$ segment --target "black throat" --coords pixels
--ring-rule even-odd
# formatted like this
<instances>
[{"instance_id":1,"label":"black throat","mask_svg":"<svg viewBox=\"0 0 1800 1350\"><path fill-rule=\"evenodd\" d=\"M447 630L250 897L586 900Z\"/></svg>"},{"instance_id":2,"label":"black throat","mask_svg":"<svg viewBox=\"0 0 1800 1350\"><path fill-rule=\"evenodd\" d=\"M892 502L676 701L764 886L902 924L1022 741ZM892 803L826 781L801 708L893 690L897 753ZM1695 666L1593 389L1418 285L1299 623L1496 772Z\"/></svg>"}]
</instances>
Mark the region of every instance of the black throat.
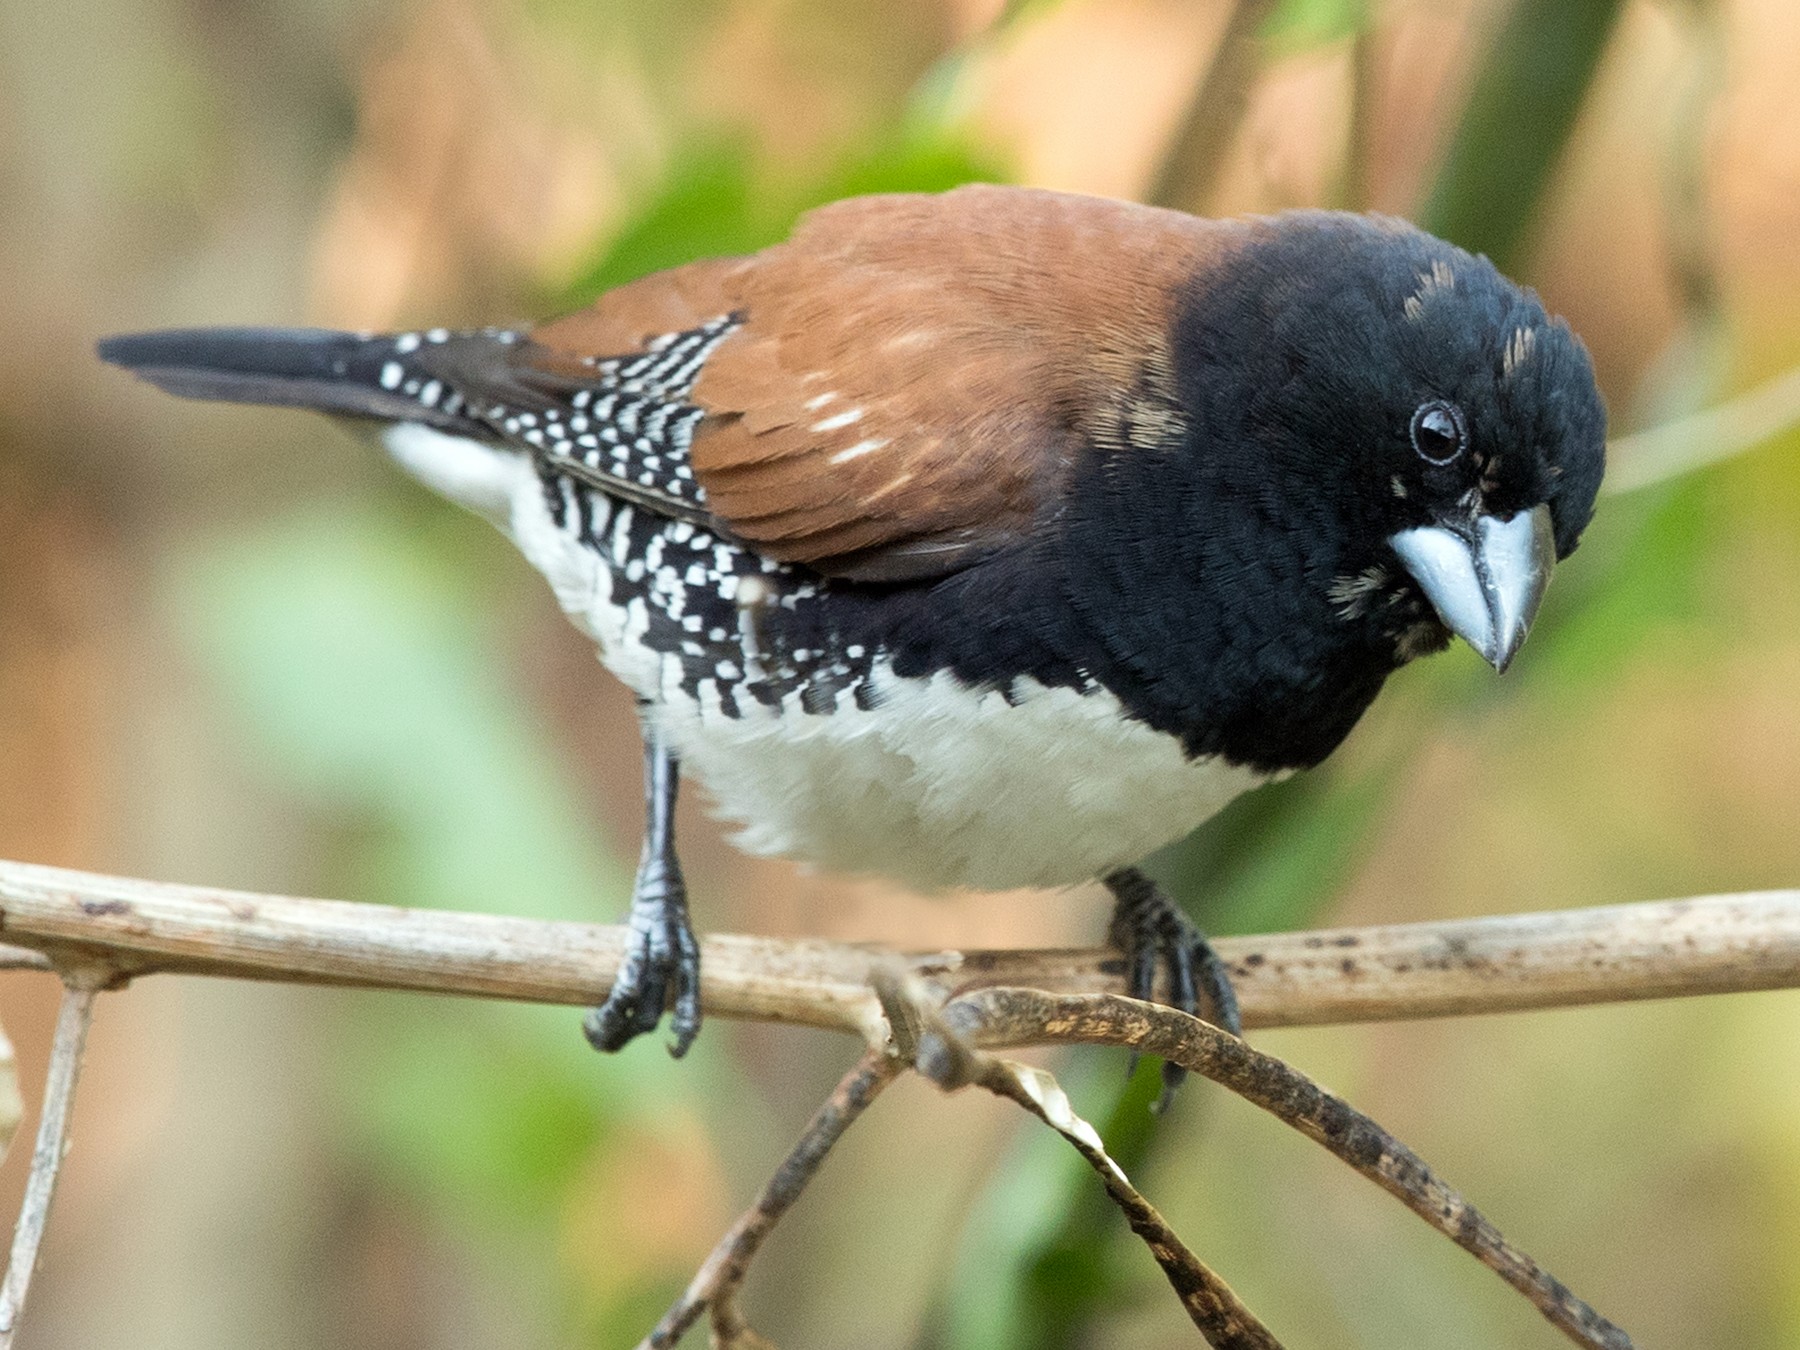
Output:
<instances>
[{"instance_id":1,"label":"black throat","mask_svg":"<svg viewBox=\"0 0 1800 1350\"><path fill-rule=\"evenodd\" d=\"M1221 755L1229 761L1271 771L1312 767L1341 743L1399 661L1393 642L1372 625L1346 621L1329 596L1330 581L1346 552L1335 520L1298 499L1284 501L1279 485L1239 486L1222 458L1138 452L1093 461L1061 533L1057 573L1090 646L1090 670L1133 715L1181 740L1190 756Z\"/></svg>"},{"instance_id":2,"label":"black throat","mask_svg":"<svg viewBox=\"0 0 1800 1350\"><path fill-rule=\"evenodd\" d=\"M1126 479L1153 466L1141 456L1129 472L1114 458L1076 492L1057 527L1030 545L1001 553L928 588L833 586L833 615L841 629L890 652L897 674L922 677L946 668L971 685L992 687L1011 698L1021 679L1080 689L1098 685L1114 695L1129 715L1180 740L1187 752L1271 772L1313 767L1341 742L1400 662L1393 640L1377 623L1347 622L1327 596L1331 565L1316 558L1321 521L1271 526L1256 503L1224 490L1158 494Z\"/></svg>"}]
</instances>

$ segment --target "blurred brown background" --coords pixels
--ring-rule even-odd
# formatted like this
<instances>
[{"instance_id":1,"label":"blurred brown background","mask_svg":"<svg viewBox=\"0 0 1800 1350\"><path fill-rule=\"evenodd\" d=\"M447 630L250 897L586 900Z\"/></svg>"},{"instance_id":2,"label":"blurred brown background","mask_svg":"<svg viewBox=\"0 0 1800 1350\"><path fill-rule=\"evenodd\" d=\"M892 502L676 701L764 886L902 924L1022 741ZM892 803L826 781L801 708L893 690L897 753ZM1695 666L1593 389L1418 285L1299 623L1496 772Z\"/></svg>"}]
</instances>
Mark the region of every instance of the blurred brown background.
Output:
<instances>
[{"instance_id":1,"label":"blurred brown background","mask_svg":"<svg viewBox=\"0 0 1800 1350\"><path fill-rule=\"evenodd\" d=\"M1593 349L1619 433L1723 399L1800 360L1800 12L1781 0L1230 5L1192 0L498 0L0 3L0 856L147 876L349 898L600 918L623 904L638 825L638 761L628 703L509 547L319 420L165 400L93 360L105 332L191 323L295 321L368 328L526 320L650 267L777 239L800 207L844 192L994 178L1235 212L1324 203L1411 214L1489 250L1571 320ZM681 1066L648 1043L605 1063L584 1050L573 1013L158 978L101 1003L65 1180L22 1344L51 1347L567 1347L634 1343L850 1058L853 1046L812 1035L715 1023ZM1248 811L1162 864L1219 927L1400 920L1800 884L1800 438L1786 436L1715 468L1607 502L1514 673L1495 684L1462 652L1402 674L1319 786ZM1800 994L1260 1036L1405 1137L1514 1237L1650 1347L1800 1345ZM1074 1166L1000 1105L902 1083L852 1136L752 1276L748 1311L783 1346L1179 1345L1193 1337L1143 1252L1110 1239ZM1179 1228L1293 1347L1561 1345L1526 1305L1374 1190L1249 1108L1197 1084L1136 1155L1142 1182ZM736 856L691 793L683 828L703 926L925 944L1054 944L1096 939L1105 907L1095 893L939 901ZM34 1108L56 996L47 976L0 979L0 1006ZM1062 1061L1082 1109L1107 1118L1124 1079L1116 1056ZM13 1213L28 1146L0 1170L0 1209ZM1233 19L1250 41L1222 67L1218 43Z\"/></svg>"}]
</instances>

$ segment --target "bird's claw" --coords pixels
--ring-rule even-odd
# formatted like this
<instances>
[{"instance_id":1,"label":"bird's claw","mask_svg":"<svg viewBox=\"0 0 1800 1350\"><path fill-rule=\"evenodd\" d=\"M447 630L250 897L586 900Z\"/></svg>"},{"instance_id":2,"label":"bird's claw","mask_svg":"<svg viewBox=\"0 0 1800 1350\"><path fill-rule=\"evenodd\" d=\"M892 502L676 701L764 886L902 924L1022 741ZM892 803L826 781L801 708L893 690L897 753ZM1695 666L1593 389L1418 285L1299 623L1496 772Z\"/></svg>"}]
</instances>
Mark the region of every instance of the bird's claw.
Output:
<instances>
[{"instance_id":1,"label":"bird's claw","mask_svg":"<svg viewBox=\"0 0 1800 1350\"><path fill-rule=\"evenodd\" d=\"M1241 1035L1241 1020L1235 993L1225 966L1206 936L1149 878L1133 869L1110 875L1105 881L1117 899L1109 935L1113 943L1127 955L1127 992L1135 998L1153 1002L1157 963L1160 959L1170 980L1167 1004L1191 1015L1205 1014L1213 1024L1235 1035ZM1165 1111L1187 1072L1179 1066L1165 1061L1162 1067L1163 1091L1155 1109Z\"/></svg>"},{"instance_id":2,"label":"bird's claw","mask_svg":"<svg viewBox=\"0 0 1800 1350\"><path fill-rule=\"evenodd\" d=\"M618 1051L638 1035L654 1031L668 1005L670 986L674 989L671 1054L679 1059L688 1050L700 1028L699 948L688 917L685 888L674 866L646 864L640 871L630 907L628 946L606 1001L586 1014L582 1029L594 1048L607 1052Z\"/></svg>"}]
</instances>

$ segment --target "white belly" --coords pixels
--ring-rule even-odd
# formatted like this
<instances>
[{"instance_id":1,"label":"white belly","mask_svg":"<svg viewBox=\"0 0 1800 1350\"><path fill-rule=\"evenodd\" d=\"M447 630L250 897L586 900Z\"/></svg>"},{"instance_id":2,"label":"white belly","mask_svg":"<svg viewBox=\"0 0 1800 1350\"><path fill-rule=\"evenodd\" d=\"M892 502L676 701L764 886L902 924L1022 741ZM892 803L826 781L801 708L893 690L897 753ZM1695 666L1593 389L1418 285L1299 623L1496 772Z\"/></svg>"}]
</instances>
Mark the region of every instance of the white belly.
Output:
<instances>
[{"instance_id":1,"label":"white belly","mask_svg":"<svg viewBox=\"0 0 1800 1350\"><path fill-rule=\"evenodd\" d=\"M399 426L385 434L389 451L425 482L495 521L549 580L564 610L597 641L607 666L654 707L651 714L672 739L686 771L708 787L719 815L742 826L736 842L750 852L789 857L841 870L878 873L926 890L959 885L990 889L1079 883L1133 862L1190 830L1268 775L1215 760L1189 760L1176 740L1127 717L1111 693L1020 684L1010 703L997 691L971 689L946 672L927 679L903 679L879 661L870 676L875 706L864 708L845 698L831 713L804 713L793 698L780 711L745 699L736 718L680 688L677 663L642 644L643 602L613 603L611 571L604 557L552 522L538 477L526 457L415 426Z\"/></svg>"},{"instance_id":2,"label":"white belly","mask_svg":"<svg viewBox=\"0 0 1800 1350\"><path fill-rule=\"evenodd\" d=\"M738 842L749 851L798 858L841 870L877 872L926 890L959 885L992 889L1077 883L1131 863L1187 832L1266 776L1216 760L1190 761L1174 739L1126 718L1110 693L1025 685L1010 704L997 692L970 689L945 672L926 680L903 679L878 665L874 681L883 698L873 710L845 705L827 716L757 709L735 719L712 715L689 699L662 704L657 715L726 818L744 825Z\"/></svg>"}]
</instances>

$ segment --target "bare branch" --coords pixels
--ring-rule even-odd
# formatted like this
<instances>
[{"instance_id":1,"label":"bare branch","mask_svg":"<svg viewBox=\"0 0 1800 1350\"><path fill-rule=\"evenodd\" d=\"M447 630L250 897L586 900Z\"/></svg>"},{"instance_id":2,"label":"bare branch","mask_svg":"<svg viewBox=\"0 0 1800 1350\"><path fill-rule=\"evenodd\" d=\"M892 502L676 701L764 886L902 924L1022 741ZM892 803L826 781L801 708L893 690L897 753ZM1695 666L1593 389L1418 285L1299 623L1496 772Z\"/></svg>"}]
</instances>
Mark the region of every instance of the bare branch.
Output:
<instances>
[{"instance_id":1,"label":"bare branch","mask_svg":"<svg viewBox=\"0 0 1800 1350\"><path fill-rule=\"evenodd\" d=\"M801 1137L749 1210L742 1214L716 1246L675 1305L640 1344L637 1350L668 1350L699 1317L710 1310L714 1344L732 1350L760 1350L768 1344L745 1325L736 1308L735 1295L764 1239L803 1192L835 1143L881 1091L908 1066L904 1061L872 1048L846 1076L812 1118Z\"/></svg>"},{"instance_id":2,"label":"bare branch","mask_svg":"<svg viewBox=\"0 0 1800 1350\"><path fill-rule=\"evenodd\" d=\"M35 1268L68 1138L69 1120L95 999L101 980L71 980L66 986L55 1029L38 1132L22 1207L16 1226L8 1266L0 1290L0 1350L10 1350Z\"/></svg>"},{"instance_id":3,"label":"bare branch","mask_svg":"<svg viewBox=\"0 0 1800 1350\"><path fill-rule=\"evenodd\" d=\"M1257 34L1275 8L1273 0L1235 0L1210 62L1183 113L1164 158L1143 198L1154 205L1197 209L1208 195L1236 137L1254 85L1260 57Z\"/></svg>"},{"instance_id":4,"label":"bare branch","mask_svg":"<svg viewBox=\"0 0 1800 1350\"><path fill-rule=\"evenodd\" d=\"M1783 372L1726 402L1609 442L1608 469L1604 487L1608 493L1624 493L1650 486L1742 454L1800 425L1800 367Z\"/></svg>"},{"instance_id":5,"label":"bare branch","mask_svg":"<svg viewBox=\"0 0 1800 1350\"><path fill-rule=\"evenodd\" d=\"M889 961L872 968L873 990L906 1055L871 1048L814 1117L801 1139L753 1205L720 1241L687 1290L637 1350L668 1350L702 1314L710 1311L714 1344L730 1350L767 1350L767 1342L748 1328L736 1310L735 1295L762 1242L816 1173L825 1156L881 1089L908 1064L949 1091L973 1084L1014 1101L1063 1135L1099 1175L1110 1196L1158 1262L1192 1320L1215 1350L1281 1350L1277 1339L1184 1243L1105 1151L1103 1142L1048 1073L982 1052L982 1045L1081 1043L1119 1045L1160 1055L1233 1090L1320 1144L1395 1196L1524 1294L1552 1324L1585 1350L1631 1350L1631 1339L1510 1242L1404 1144L1296 1070L1216 1028L1174 1009L1110 994L1057 995L1031 989L987 986L941 1005L927 980Z\"/></svg>"},{"instance_id":6,"label":"bare branch","mask_svg":"<svg viewBox=\"0 0 1800 1350\"><path fill-rule=\"evenodd\" d=\"M1579 910L1218 940L1249 1028L1428 1017L1800 986L1800 891L1776 891ZM589 1006L603 997L619 964L623 928L272 896L104 876L0 861L0 940L45 952L58 966L98 954L126 977L160 971L426 991ZM829 942L714 935L703 940L703 1001L708 1014L840 1029L879 1042L887 1031L870 983L875 965L896 959L876 948ZM1025 985L1067 994L1119 992L1123 973L1116 951L1090 950L935 952L903 957L905 966L944 994L980 985Z\"/></svg>"},{"instance_id":7,"label":"bare branch","mask_svg":"<svg viewBox=\"0 0 1800 1350\"><path fill-rule=\"evenodd\" d=\"M1622 1350L1630 1341L1512 1246L1401 1143L1294 1071L1194 1018L1117 995L1123 962L1111 951L889 953L845 944L724 937L705 943L704 1001L709 1013L850 1030L877 1047L840 1086L753 1209L735 1225L649 1345L665 1345L709 1308L718 1340L747 1349L762 1343L738 1319L733 1296L747 1263L844 1130L908 1059L891 1053L878 989L902 987L919 1017L895 1015L898 1036L930 1077L978 1082L1019 1099L1032 1096L1022 1077L985 1083L988 1047L1085 1041L1150 1051L1236 1090L1335 1152L1505 1277L1580 1345ZM0 937L43 953L85 990L161 970L590 1004L602 997L620 961L621 929L258 895L119 879L0 861ZM1785 891L1454 922L1324 931L1221 941L1251 1027L1414 1017L1800 984L1800 892ZM1204 1267L1182 1250L1141 1196L1111 1187L1192 1311L1208 1299L1225 1326L1235 1316L1226 1286L1195 1295ZM1261 1345L1246 1313L1231 1345ZM1088 1161L1110 1175L1102 1152Z\"/></svg>"},{"instance_id":8,"label":"bare branch","mask_svg":"<svg viewBox=\"0 0 1800 1350\"><path fill-rule=\"evenodd\" d=\"M1146 1244L1195 1325L1214 1350L1282 1350L1281 1344L1237 1296L1230 1286L1192 1252L1107 1153L1099 1135L1089 1123L1076 1114L1055 1078L1043 1070L994 1056L980 1055L974 1083L1019 1105L1063 1135L1094 1170L1131 1228Z\"/></svg>"},{"instance_id":9,"label":"bare branch","mask_svg":"<svg viewBox=\"0 0 1800 1350\"><path fill-rule=\"evenodd\" d=\"M1630 1350L1631 1339L1505 1238L1496 1227L1434 1173L1421 1158L1370 1119L1283 1062L1218 1029L1174 1009L1115 995L1058 996L1031 989L989 987L958 998L945 1007L941 1017L952 1032L975 1045L1036 1043L1045 1040L1127 1046L1160 1056L1225 1086L1306 1135L1403 1202L1430 1225L1468 1251L1525 1296L1573 1342L1590 1350Z\"/></svg>"}]
</instances>

